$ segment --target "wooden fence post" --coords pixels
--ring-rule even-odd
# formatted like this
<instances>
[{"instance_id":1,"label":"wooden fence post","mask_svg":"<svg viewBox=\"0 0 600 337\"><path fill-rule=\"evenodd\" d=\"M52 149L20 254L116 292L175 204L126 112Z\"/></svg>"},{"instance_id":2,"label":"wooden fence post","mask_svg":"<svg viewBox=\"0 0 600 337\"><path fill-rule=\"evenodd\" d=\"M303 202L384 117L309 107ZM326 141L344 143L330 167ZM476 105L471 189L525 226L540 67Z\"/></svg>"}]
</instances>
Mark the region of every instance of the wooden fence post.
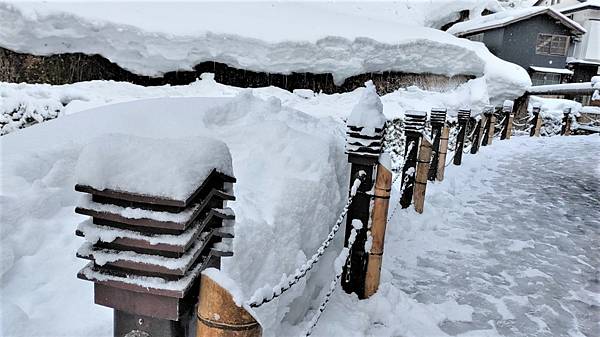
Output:
<instances>
[{"instance_id":1,"label":"wooden fence post","mask_svg":"<svg viewBox=\"0 0 600 337\"><path fill-rule=\"evenodd\" d=\"M471 154L475 154L478 152L483 140L484 134L485 134L484 129L487 124L487 119L486 115L488 115L489 111L493 111L494 107L492 106L486 106L482 112L478 117L480 117L476 125L475 134L473 142L471 148Z\"/></svg>"},{"instance_id":2,"label":"wooden fence post","mask_svg":"<svg viewBox=\"0 0 600 337\"><path fill-rule=\"evenodd\" d=\"M505 120L503 126L501 137L500 139L502 140L506 139L510 139L512 135L512 128L514 116L513 110L514 102L509 100L505 100L503 106L502 110Z\"/></svg>"},{"instance_id":3,"label":"wooden fence post","mask_svg":"<svg viewBox=\"0 0 600 337\"><path fill-rule=\"evenodd\" d=\"M439 157L437 165L437 169L436 180L443 181L444 177L444 173L446 165L446 158L448 146L449 131L449 127L445 124L442 129L441 133L439 151Z\"/></svg>"},{"instance_id":4,"label":"wooden fence post","mask_svg":"<svg viewBox=\"0 0 600 337\"><path fill-rule=\"evenodd\" d=\"M561 131L561 135L568 136L570 135L571 131L571 108L565 108L563 112L563 117Z\"/></svg>"},{"instance_id":5,"label":"wooden fence post","mask_svg":"<svg viewBox=\"0 0 600 337\"><path fill-rule=\"evenodd\" d=\"M538 137L540 136L540 131L542 122L541 109L539 106L534 106L532 110L533 115L534 117L532 121L532 127L530 131L530 136L533 137L533 136Z\"/></svg>"},{"instance_id":6,"label":"wooden fence post","mask_svg":"<svg viewBox=\"0 0 600 337\"><path fill-rule=\"evenodd\" d=\"M416 169L416 174L414 192L414 206L417 213L423 213L423 209L425 197L427 180L427 176L429 171L431 158L432 149L432 145L428 139L425 136L421 141L418 157Z\"/></svg>"},{"instance_id":7,"label":"wooden fence post","mask_svg":"<svg viewBox=\"0 0 600 337\"><path fill-rule=\"evenodd\" d=\"M496 120L493 107L490 108L492 109L486 109L484 113L484 114L486 118L486 123L484 129L485 134L484 135L482 141L481 146L484 146L491 145L493 139L495 128L495 122Z\"/></svg>"},{"instance_id":8,"label":"wooden fence post","mask_svg":"<svg viewBox=\"0 0 600 337\"><path fill-rule=\"evenodd\" d=\"M262 328L255 318L244 308L236 304L231 293L216 282L209 276L203 273L201 277L199 296L200 300L197 312L197 322L196 337L260 337L262 334Z\"/></svg>"},{"instance_id":9,"label":"wooden fence post","mask_svg":"<svg viewBox=\"0 0 600 337\"><path fill-rule=\"evenodd\" d=\"M354 244L349 254L350 258L344 267L341 284L346 293L356 293L359 298L364 298L365 290L364 291L367 267L368 255L364 248L367 237L367 226L370 217L371 197L368 192L372 189L374 183L373 176L381 150L384 127L374 129L374 134L363 132L364 127L347 125L347 148L348 160L351 164L350 181L350 190L355 179L360 177L362 182L355 196L347 214L345 234L345 247L347 247L353 226L352 221L358 218L365 226L357 234Z\"/></svg>"},{"instance_id":10,"label":"wooden fence post","mask_svg":"<svg viewBox=\"0 0 600 337\"><path fill-rule=\"evenodd\" d=\"M417 111L408 111L405 115L405 123L404 125L406 137L404 167L403 165L401 180L402 178L402 194L400 200L400 204L402 208L408 208L412 201L415 178L415 173L417 157L420 142L426 121L427 112Z\"/></svg>"},{"instance_id":11,"label":"wooden fence post","mask_svg":"<svg viewBox=\"0 0 600 337\"><path fill-rule=\"evenodd\" d=\"M431 163L428 174L428 178L430 181L434 181L437 175L438 169L438 163L440 159L441 140L442 128L444 127L446 119L446 108L434 108L431 112L430 122L431 124L431 136L433 140L433 155ZM447 146L447 136L446 138L446 148Z\"/></svg>"},{"instance_id":12,"label":"wooden fence post","mask_svg":"<svg viewBox=\"0 0 600 337\"><path fill-rule=\"evenodd\" d=\"M459 131L456 142L454 158L453 161L454 165L461 165L464 144L467 126L467 124L470 118L470 114L471 110L469 109L460 109L458 112L458 123Z\"/></svg>"},{"instance_id":13,"label":"wooden fence post","mask_svg":"<svg viewBox=\"0 0 600 337\"><path fill-rule=\"evenodd\" d=\"M374 193L373 207L371 217L371 232L372 242L367 264L365 283L365 298L372 296L378 289L380 281L380 276L386 229L390 195L392 184L392 173L390 169L380 162L377 168L377 172Z\"/></svg>"}]
</instances>

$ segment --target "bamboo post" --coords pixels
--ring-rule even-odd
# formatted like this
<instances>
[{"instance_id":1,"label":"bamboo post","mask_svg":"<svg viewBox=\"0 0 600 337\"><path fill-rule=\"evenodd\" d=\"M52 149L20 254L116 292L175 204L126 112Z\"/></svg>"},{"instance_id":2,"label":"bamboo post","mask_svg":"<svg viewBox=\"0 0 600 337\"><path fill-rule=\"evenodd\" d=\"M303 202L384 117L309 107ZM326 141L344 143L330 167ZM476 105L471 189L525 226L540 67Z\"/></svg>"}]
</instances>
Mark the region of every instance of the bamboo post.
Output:
<instances>
[{"instance_id":1,"label":"bamboo post","mask_svg":"<svg viewBox=\"0 0 600 337\"><path fill-rule=\"evenodd\" d=\"M416 169L416 174L413 200L415 209L417 213L423 213L423 211L425 196L426 191L427 177L430 165L432 150L432 144L428 139L424 138L421 141L418 157Z\"/></svg>"},{"instance_id":2,"label":"bamboo post","mask_svg":"<svg viewBox=\"0 0 600 337\"><path fill-rule=\"evenodd\" d=\"M467 124L470 118L470 109L460 109L458 112L458 123L459 131L456 142L454 158L453 161L454 165L461 165L464 144L466 132Z\"/></svg>"},{"instance_id":3,"label":"bamboo post","mask_svg":"<svg viewBox=\"0 0 600 337\"><path fill-rule=\"evenodd\" d=\"M487 119L486 115L487 115L495 108L492 106L486 106L478 117L480 117L476 125L475 136L472 145L471 150L471 154L476 154L479 150L482 143L485 131L484 129L487 124Z\"/></svg>"},{"instance_id":4,"label":"bamboo post","mask_svg":"<svg viewBox=\"0 0 600 337\"><path fill-rule=\"evenodd\" d=\"M532 127L530 132L530 136L533 137L533 136L538 137L540 136L540 131L542 122L541 111L540 107L538 106L534 106L532 112L534 117L532 121Z\"/></svg>"},{"instance_id":5,"label":"bamboo post","mask_svg":"<svg viewBox=\"0 0 600 337\"><path fill-rule=\"evenodd\" d=\"M371 216L371 231L372 243L368 258L364 289L365 289L364 297L367 298L373 295L378 289L380 282L380 276L384 246L385 235L389 205L389 201L392 184L392 173L389 167L384 166L381 162L378 164L374 193L374 198Z\"/></svg>"},{"instance_id":6,"label":"bamboo post","mask_svg":"<svg viewBox=\"0 0 600 337\"><path fill-rule=\"evenodd\" d=\"M475 154L478 152L481 140L482 129L482 123L484 123L484 118L480 116L476 124L474 133L474 137L470 151L471 154Z\"/></svg>"},{"instance_id":7,"label":"bamboo post","mask_svg":"<svg viewBox=\"0 0 600 337\"><path fill-rule=\"evenodd\" d=\"M428 178L430 181L434 181L437 175L438 168L438 164L440 157L440 149L442 128L444 127L446 119L446 108L434 108L431 112L430 123L431 121L431 136L433 140L433 148L432 146L433 155L428 174Z\"/></svg>"},{"instance_id":8,"label":"bamboo post","mask_svg":"<svg viewBox=\"0 0 600 337\"><path fill-rule=\"evenodd\" d=\"M563 112L563 118L561 130L561 135L568 136L570 135L571 131L571 115L570 117L571 112L571 108L565 108Z\"/></svg>"},{"instance_id":9,"label":"bamboo post","mask_svg":"<svg viewBox=\"0 0 600 337\"><path fill-rule=\"evenodd\" d=\"M484 113L484 114L486 118L486 123L484 129L485 134L484 135L482 141L481 146L484 146L491 145L493 139L495 128L495 122L496 120L493 107L490 108L492 109L486 109Z\"/></svg>"},{"instance_id":10,"label":"bamboo post","mask_svg":"<svg viewBox=\"0 0 600 337\"><path fill-rule=\"evenodd\" d=\"M448 144L449 133L449 129L447 125L444 125L441 132L439 151L439 157L437 165L437 169L436 180L443 181L444 177L445 166Z\"/></svg>"},{"instance_id":11,"label":"bamboo post","mask_svg":"<svg viewBox=\"0 0 600 337\"><path fill-rule=\"evenodd\" d=\"M406 114L404 127L406 135L405 154L404 167L403 165L401 180L402 178L402 194L400 200L400 204L402 208L408 208L412 201L415 178L415 172L418 149L426 121L426 113L421 111L408 111Z\"/></svg>"},{"instance_id":12,"label":"bamboo post","mask_svg":"<svg viewBox=\"0 0 600 337\"><path fill-rule=\"evenodd\" d=\"M262 328L255 318L244 308L236 304L231 293L216 282L209 276L203 273L201 276L200 291L200 298L197 313L197 322L196 337L258 337L262 336Z\"/></svg>"},{"instance_id":13,"label":"bamboo post","mask_svg":"<svg viewBox=\"0 0 600 337\"><path fill-rule=\"evenodd\" d=\"M514 109L516 118L520 118L520 119L524 118L529 115L528 114L528 107L530 98L529 94L525 94L514 101Z\"/></svg>"},{"instance_id":14,"label":"bamboo post","mask_svg":"<svg viewBox=\"0 0 600 337\"><path fill-rule=\"evenodd\" d=\"M514 102L509 100L505 100L503 106L502 110L505 120L502 131L501 138L499 139L503 140L506 139L510 139L512 135L512 128L514 116L513 110Z\"/></svg>"}]
</instances>

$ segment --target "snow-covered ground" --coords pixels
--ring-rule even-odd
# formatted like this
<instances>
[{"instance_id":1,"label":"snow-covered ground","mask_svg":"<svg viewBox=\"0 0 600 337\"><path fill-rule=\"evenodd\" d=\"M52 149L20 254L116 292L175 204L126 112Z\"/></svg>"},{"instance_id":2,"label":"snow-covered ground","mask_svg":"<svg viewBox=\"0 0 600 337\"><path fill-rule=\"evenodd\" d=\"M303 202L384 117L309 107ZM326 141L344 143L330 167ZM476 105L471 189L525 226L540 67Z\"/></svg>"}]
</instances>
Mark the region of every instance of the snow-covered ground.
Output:
<instances>
[{"instance_id":1,"label":"snow-covered ground","mask_svg":"<svg viewBox=\"0 0 600 337\"><path fill-rule=\"evenodd\" d=\"M366 302L338 291L315 331L318 336L600 336L600 296L599 275L600 255L597 244L600 238L600 137L593 136L542 138L517 137L507 141L495 141L491 147L483 147L478 155L465 155L462 167L448 166L444 182L428 185L424 215L418 215L412 210L403 210L396 213L388 225L382 275L382 284L378 293ZM392 206L398 199L391 198Z\"/></svg>"},{"instance_id":2,"label":"snow-covered ground","mask_svg":"<svg viewBox=\"0 0 600 337\"><path fill-rule=\"evenodd\" d=\"M119 133L158 138L186 138L201 135L225 141L232 155L237 200L230 204L237 216L233 258L226 260L223 270L240 285L243 296L250 297L258 287L279 282L283 273L290 273L306 261L327 234L345 200L348 181L342 118L348 116L364 89L342 95L296 95L273 88L246 90L222 86L206 79L185 88L193 92L200 87L218 98L163 98L113 104L101 90L80 91L94 100L76 103L71 114L1 137L2 160L0 234L0 283L2 335L10 336L111 336L111 310L93 304L91 283L76 279L75 274L85 264L73 255L83 241L74 236L75 226L85 218L72 212L79 196L73 191L75 166L82 148L98 136ZM583 190L596 187L600 172L589 167L598 156L599 137L556 137L552 139L516 138L508 142L498 142L477 156L467 156L463 168L449 167L446 181L429 187L425 214L421 216L411 211L399 211L390 224L381 290L373 299L362 302L339 291L316 329L315 335L440 336L473 330L489 330L484 333L526 336L544 323L554 331L566 331L577 318L582 332L590 331L597 290L583 281L593 279L588 269L599 263L597 252L589 249L599 233L594 221L598 217L597 192ZM334 260L342 246L338 237L311 275L279 299L256 310L268 336L294 336L303 331L333 273ZM434 95L410 89L382 97L385 114L400 112L409 104L428 108L446 100L457 106L463 94L472 92L467 86L452 92ZM106 82L79 83L103 88L126 102L136 96L116 89L128 88L144 97L150 93L164 95L171 87L149 88ZM55 99L78 85L57 87L18 85ZM574 181L572 191L564 189L556 175L566 165L565 176ZM548 177L529 185L523 176L546 173ZM520 201L521 207L506 224L498 212L517 209ZM569 297L562 301L550 296L548 289L564 291ZM536 305L542 301L559 314L554 318ZM546 244L556 245L557 253L543 255ZM581 262L580 271L560 268L570 261L569 269ZM588 231L588 235L578 236L574 228ZM588 214L578 202L589 202ZM536 277L543 272L556 279ZM99 107L83 111L85 104ZM524 254L519 265L512 260ZM536 159L534 168L525 158ZM572 216L570 208L583 213ZM540 270L518 269L522 265ZM548 220L561 221L549 227ZM540 284L527 285L528 278ZM267 242L270 250L259 249ZM485 332L475 331L471 335L480 336ZM577 157L566 156L572 153L582 153ZM567 246L572 240L577 248Z\"/></svg>"},{"instance_id":3,"label":"snow-covered ground","mask_svg":"<svg viewBox=\"0 0 600 337\"><path fill-rule=\"evenodd\" d=\"M134 73L155 76L168 71L191 70L195 64L205 61L216 61L241 69L286 74L294 72L332 73L335 82L340 84L350 76L371 72L394 71L413 73L430 73L450 76L461 74L485 78L483 85L496 103L520 96L531 83L528 75L523 68L495 57L480 43L458 38L437 29L426 27L417 14L413 15L404 7L409 6L419 13L438 13L431 16L454 16L458 8L485 8L488 1L476 3L470 0L457 1L442 1L433 6L424 1L417 1L414 6L403 3L393 3L378 7L374 5L330 5L318 3L237 3L233 11L231 3L181 3L174 7L167 3L136 3L114 6L109 3L80 4L0 2L0 21L5 23L0 31L0 46L16 51L41 55L80 52L87 54L99 54Z\"/></svg>"}]
</instances>

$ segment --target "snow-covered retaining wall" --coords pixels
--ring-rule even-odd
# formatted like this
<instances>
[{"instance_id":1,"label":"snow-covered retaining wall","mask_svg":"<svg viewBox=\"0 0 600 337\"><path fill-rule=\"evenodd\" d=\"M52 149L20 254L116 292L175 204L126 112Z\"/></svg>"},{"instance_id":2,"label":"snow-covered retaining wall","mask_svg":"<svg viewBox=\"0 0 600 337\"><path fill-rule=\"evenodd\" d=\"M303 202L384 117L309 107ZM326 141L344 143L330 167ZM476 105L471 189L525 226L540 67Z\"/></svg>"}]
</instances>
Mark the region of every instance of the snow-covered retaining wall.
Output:
<instances>
[{"instance_id":1,"label":"snow-covered retaining wall","mask_svg":"<svg viewBox=\"0 0 600 337\"><path fill-rule=\"evenodd\" d=\"M14 51L36 55L47 55L68 53L99 54L130 72L144 76L160 76L171 71L189 71L202 62L218 62L237 69L262 73L286 75L297 73L307 73L330 76L335 85L342 85L346 79L362 74L389 72L416 74L434 74L447 76L464 75L484 78L487 91L498 102L520 96L531 83L526 71L518 66L504 61L492 55L483 44L457 38L440 30L414 25L405 25L397 21L375 20L359 16L335 15L329 12L312 11L302 7L278 9L264 13L250 9L233 20L227 15L215 13L216 18L196 19L187 31L172 21L179 22L179 17L166 17L160 12L145 14L162 20L151 20L135 11L113 10L114 14L102 18L92 11L69 5L58 9L38 4L0 3L0 20L8 23L0 33L0 46ZM256 18L264 19L257 26ZM81 10L73 14L73 7ZM146 21L153 21L149 27Z\"/></svg>"},{"instance_id":2,"label":"snow-covered retaining wall","mask_svg":"<svg viewBox=\"0 0 600 337\"><path fill-rule=\"evenodd\" d=\"M45 56L14 52L0 47L0 61L3 71L0 75L0 81L18 83L45 83L58 85L95 80L104 80L125 81L145 86L166 85L185 85L193 82L205 72L214 73L216 80L220 83L233 86L250 88L274 86L291 91L298 89L309 89L315 92L333 93L353 91L368 80L373 80L380 94L389 93L403 87L416 86L424 90L443 91L455 88L473 78L473 75L456 75L450 76L428 73L423 74L391 71L358 74L345 79L342 84L336 83L331 73L313 73L309 72L285 74L277 73L259 72L232 67L220 62L203 62L193 66L193 70L183 71L170 71L158 76L146 76L136 74L124 69L100 55L88 55L80 53L64 53Z\"/></svg>"}]
</instances>

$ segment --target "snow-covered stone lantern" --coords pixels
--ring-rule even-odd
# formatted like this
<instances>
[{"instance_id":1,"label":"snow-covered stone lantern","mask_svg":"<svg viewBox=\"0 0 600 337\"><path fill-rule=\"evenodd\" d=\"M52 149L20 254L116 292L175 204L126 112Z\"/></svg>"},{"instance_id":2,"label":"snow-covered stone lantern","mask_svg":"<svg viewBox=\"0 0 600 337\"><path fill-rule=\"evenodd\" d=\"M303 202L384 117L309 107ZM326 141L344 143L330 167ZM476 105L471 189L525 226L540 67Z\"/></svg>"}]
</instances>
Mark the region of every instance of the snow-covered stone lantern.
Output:
<instances>
[{"instance_id":1,"label":"snow-covered stone lantern","mask_svg":"<svg viewBox=\"0 0 600 337\"><path fill-rule=\"evenodd\" d=\"M77 274L79 278L94 282L94 296L96 304L114 308L114 336L182 337L191 335L190 324L194 318L194 307L198 300L200 272L206 267L220 267L220 257L233 255L229 245L233 237L234 214L226 205L227 201L235 199L232 193L233 176L230 152L224 143L213 139L197 138L182 140L159 140L111 134L87 145L82 152L77 167L77 191L85 193L75 212L90 217L79 225L76 233L87 241L77 252L77 256L92 261Z\"/></svg>"}]
</instances>

